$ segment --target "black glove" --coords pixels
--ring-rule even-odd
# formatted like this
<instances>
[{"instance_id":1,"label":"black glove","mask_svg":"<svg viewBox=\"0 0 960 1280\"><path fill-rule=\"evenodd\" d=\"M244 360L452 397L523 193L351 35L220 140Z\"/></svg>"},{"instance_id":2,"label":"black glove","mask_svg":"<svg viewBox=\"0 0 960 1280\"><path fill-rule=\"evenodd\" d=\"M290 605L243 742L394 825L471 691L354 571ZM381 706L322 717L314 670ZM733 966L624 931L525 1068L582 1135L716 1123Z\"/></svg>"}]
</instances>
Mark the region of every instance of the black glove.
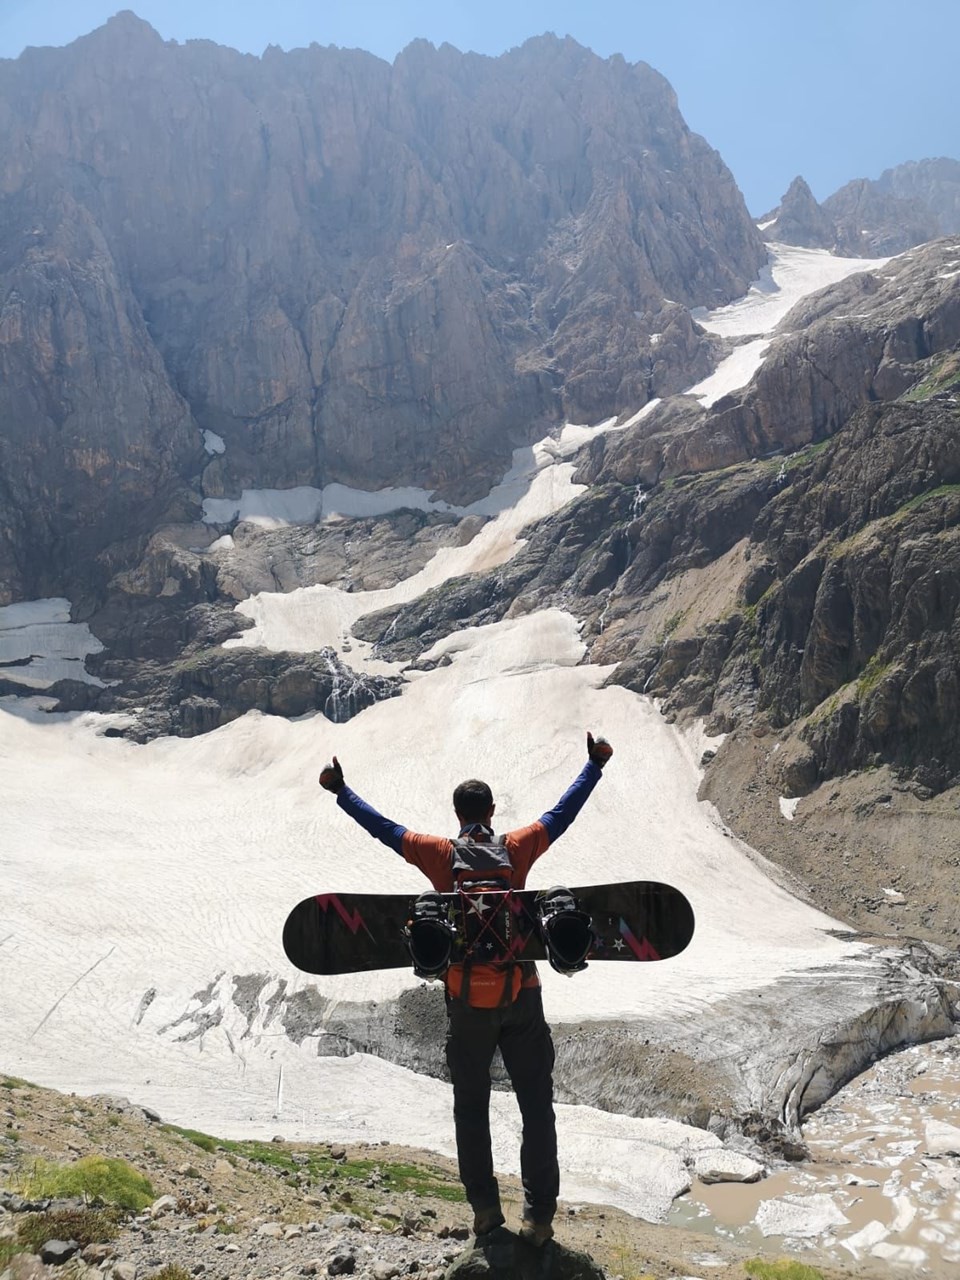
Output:
<instances>
[{"instance_id":1,"label":"black glove","mask_svg":"<svg viewBox=\"0 0 960 1280\"><path fill-rule=\"evenodd\" d=\"M325 765L320 774L319 779L320 786L337 795L343 788L345 784L343 772L336 756L333 756L331 764Z\"/></svg>"},{"instance_id":2,"label":"black glove","mask_svg":"<svg viewBox=\"0 0 960 1280\"><path fill-rule=\"evenodd\" d=\"M587 749L589 759L602 769L612 756L614 750L602 736L595 740L588 730L587 735Z\"/></svg>"}]
</instances>

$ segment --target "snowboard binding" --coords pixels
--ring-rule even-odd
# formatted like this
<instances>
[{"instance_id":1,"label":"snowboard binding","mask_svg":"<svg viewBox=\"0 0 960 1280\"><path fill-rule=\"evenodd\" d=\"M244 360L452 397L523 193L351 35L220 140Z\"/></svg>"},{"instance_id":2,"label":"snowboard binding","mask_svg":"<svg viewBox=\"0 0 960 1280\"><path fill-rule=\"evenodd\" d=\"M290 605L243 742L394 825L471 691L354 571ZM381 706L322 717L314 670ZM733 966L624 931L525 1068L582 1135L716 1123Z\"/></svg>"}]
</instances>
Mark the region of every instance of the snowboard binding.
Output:
<instances>
[{"instance_id":1,"label":"snowboard binding","mask_svg":"<svg viewBox=\"0 0 960 1280\"><path fill-rule=\"evenodd\" d=\"M427 892L418 897L414 904L411 917L406 923L403 932L412 961L415 975L427 979L441 978L450 966L454 945L457 937L455 928L449 919L442 895L436 892Z\"/></svg>"},{"instance_id":2,"label":"snowboard binding","mask_svg":"<svg viewBox=\"0 0 960 1280\"><path fill-rule=\"evenodd\" d=\"M551 967L558 972L567 976L587 968L587 957L596 940L590 916L579 909L577 900L568 888L557 886L546 891L537 899L540 931Z\"/></svg>"}]
</instances>

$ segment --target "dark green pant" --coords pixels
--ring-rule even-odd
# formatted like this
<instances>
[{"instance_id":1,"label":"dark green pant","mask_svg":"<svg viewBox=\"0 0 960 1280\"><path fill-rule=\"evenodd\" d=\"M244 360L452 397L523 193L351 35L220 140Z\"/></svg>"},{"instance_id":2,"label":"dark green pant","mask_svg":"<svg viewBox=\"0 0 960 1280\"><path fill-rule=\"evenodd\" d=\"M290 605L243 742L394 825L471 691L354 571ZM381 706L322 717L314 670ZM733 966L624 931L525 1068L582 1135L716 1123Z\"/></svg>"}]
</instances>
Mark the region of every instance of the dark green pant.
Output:
<instances>
[{"instance_id":1,"label":"dark green pant","mask_svg":"<svg viewBox=\"0 0 960 1280\"><path fill-rule=\"evenodd\" d=\"M559 1188L559 1173L553 1095L554 1046L543 1012L540 988L524 988L512 1004L496 1009L478 1009L447 997L448 1020L446 1053L454 1094L454 1114L460 1176L474 1212L499 1206L499 1190L493 1168L489 1119L490 1069L495 1050L499 1047L516 1095L522 1119L521 1171L525 1197L524 1217L537 1222L550 1222L555 1213Z\"/></svg>"}]
</instances>

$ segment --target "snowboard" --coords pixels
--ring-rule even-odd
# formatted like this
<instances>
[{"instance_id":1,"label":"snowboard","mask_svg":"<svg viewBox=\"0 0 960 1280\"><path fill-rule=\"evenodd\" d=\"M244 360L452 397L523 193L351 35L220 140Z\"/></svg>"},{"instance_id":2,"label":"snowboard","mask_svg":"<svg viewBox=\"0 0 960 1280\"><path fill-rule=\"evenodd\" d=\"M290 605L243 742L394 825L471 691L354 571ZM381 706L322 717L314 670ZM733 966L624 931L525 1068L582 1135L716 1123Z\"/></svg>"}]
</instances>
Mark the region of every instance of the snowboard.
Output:
<instances>
[{"instance_id":1,"label":"snowboard","mask_svg":"<svg viewBox=\"0 0 960 1280\"><path fill-rule=\"evenodd\" d=\"M305 898L290 913L283 929L283 948L293 966L310 974L330 975L413 966L403 933L417 895L340 894L326 893ZM694 913L688 900L679 890L660 882L639 881L571 888L580 909L590 915L596 943L588 954L588 961L661 961L677 955L687 947L694 934ZM506 897L511 919L510 955L518 961L546 960L546 951L540 934L537 905L542 890L507 890ZM469 900L467 895L455 892L442 895L449 919L456 925Z\"/></svg>"}]
</instances>

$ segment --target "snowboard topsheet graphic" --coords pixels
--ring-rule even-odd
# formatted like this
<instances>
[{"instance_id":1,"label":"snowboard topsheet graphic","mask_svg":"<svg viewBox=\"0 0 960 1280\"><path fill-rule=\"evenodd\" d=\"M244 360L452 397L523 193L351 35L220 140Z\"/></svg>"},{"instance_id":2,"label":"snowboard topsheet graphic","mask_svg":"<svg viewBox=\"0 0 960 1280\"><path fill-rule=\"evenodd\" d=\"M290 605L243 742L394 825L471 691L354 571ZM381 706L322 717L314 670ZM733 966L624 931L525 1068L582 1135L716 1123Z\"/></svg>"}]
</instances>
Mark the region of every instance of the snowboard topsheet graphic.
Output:
<instances>
[{"instance_id":1,"label":"snowboard topsheet graphic","mask_svg":"<svg viewBox=\"0 0 960 1280\"><path fill-rule=\"evenodd\" d=\"M289 914L283 930L283 947L290 962L307 973L329 975L411 966L411 958L403 932L418 895L406 893L393 895L324 893L305 898ZM639 881L571 888L580 909L590 915L596 940L588 955L589 961L658 961L674 957L686 948L694 934L694 913L686 897L678 889L656 882ZM512 925L509 939L510 957L515 960L540 960L548 958L541 934L537 905L544 890L509 890L505 895ZM454 928L462 913L470 909L471 894L455 892L440 895Z\"/></svg>"}]
</instances>

